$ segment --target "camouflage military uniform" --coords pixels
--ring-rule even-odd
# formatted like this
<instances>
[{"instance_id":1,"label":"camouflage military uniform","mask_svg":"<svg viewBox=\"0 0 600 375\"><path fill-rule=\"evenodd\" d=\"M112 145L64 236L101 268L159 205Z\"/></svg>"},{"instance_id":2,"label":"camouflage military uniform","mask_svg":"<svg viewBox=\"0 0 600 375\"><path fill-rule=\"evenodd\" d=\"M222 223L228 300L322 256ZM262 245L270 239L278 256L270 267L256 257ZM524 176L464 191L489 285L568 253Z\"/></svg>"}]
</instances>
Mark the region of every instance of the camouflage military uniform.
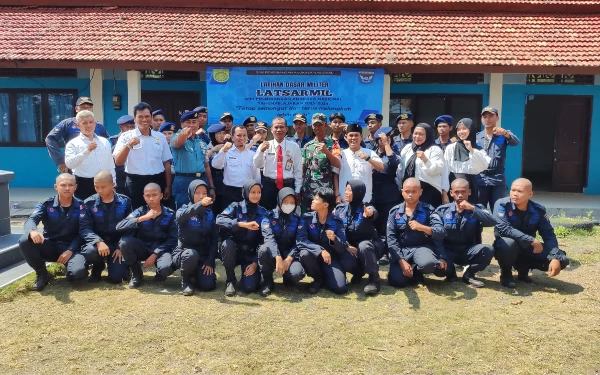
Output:
<instances>
[{"instance_id":1,"label":"camouflage military uniform","mask_svg":"<svg viewBox=\"0 0 600 375\"><path fill-rule=\"evenodd\" d=\"M305 172L303 178L303 182L301 190L302 201L301 206L303 213L309 211L315 190L320 187L328 187L333 189L333 173L337 173L337 169L331 164L324 153L317 151L319 143L316 138L306 144L302 151L303 164ZM337 156L340 156L340 148L338 142L327 136L323 141L330 152Z\"/></svg>"}]
</instances>

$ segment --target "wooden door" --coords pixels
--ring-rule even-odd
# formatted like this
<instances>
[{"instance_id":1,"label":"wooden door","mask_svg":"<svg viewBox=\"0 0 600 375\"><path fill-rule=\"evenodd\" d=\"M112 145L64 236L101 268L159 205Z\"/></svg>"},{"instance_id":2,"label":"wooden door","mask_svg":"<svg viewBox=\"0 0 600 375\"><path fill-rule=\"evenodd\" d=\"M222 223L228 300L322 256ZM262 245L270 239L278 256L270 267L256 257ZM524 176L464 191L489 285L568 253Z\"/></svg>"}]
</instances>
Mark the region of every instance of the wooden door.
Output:
<instances>
[{"instance_id":1,"label":"wooden door","mask_svg":"<svg viewBox=\"0 0 600 375\"><path fill-rule=\"evenodd\" d=\"M588 159L590 127L591 98L580 96L561 96L558 101L555 133L552 190L560 192L582 192L587 182Z\"/></svg>"}]
</instances>

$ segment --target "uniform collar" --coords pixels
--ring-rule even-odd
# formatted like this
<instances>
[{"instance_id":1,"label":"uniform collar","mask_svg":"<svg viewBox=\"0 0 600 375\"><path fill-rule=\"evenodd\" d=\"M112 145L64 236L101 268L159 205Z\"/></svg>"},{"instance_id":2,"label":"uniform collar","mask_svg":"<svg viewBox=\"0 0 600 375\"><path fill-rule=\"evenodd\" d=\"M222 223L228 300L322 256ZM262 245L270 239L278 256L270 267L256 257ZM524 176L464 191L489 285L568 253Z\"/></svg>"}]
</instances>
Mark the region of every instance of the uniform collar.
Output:
<instances>
[{"instance_id":1,"label":"uniform collar","mask_svg":"<svg viewBox=\"0 0 600 375\"><path fill-rule=\"evenodd\" d=\"M406 211L406 203L404 202L400 204L399 210L401 213L405 213ZM417 207L415 208L415 212L418 211L423 211L423 203L420 201L419 200Z\"/></svg>"},{"instance_id":2,"label":"uniform collar","mask_svg":"<svg viewBox=\"0 0 600 375\"><path fill-rule=\"evenodd\" d=\"M136 126L134 130L133 129L135 136L139 137L142 136L143 136L139 129L137 125ZM152 137L154 137L156 132L151 128L150 127L150 132L149 136Z\"/></svg>"},{"instance_id":3,"label":"uniform collar","mask_svg":"<svg viewBox=\"0 0 600 375\"><path fill-rule=\"evenodd\" d=\"M86 141L86 140L91 142L89 138L82 133L80 131L79 136L82 140ZM94 140L98 138L98 137L94 132L93 134L93 138Z\"/></svg>"},{"instance_id":4,"label":"uniform collar","mask_svg":"<svg viewBox=\"0 0 600 375\"><path fill-rule=\"evenodd\" d=\"M313 224L320 224L318 218L318 214L317 212L313 212L313 216L312 221ZM330 223L332 217L332 213L328 213L327 218L325 223Z\"/></svg>"}]
</instances>

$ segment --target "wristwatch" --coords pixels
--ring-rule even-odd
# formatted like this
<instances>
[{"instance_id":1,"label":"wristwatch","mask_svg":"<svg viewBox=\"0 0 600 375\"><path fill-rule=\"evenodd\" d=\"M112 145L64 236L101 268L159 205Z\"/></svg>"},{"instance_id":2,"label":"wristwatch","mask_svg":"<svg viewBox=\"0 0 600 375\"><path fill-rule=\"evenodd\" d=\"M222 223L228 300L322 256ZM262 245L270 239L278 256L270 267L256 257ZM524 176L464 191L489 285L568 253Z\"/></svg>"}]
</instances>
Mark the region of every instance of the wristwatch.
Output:
<instances>
[{"instance_id":1,"label":"wristwatch","mask_svg":"<svg viewBox=\"0 0 600 375\"><path fill-rule=\"evenodd\" d=\"M365 158L365 161L368 161L372 158L369 156L368 155L366 160Z\"/></svg>"}]
</instances>

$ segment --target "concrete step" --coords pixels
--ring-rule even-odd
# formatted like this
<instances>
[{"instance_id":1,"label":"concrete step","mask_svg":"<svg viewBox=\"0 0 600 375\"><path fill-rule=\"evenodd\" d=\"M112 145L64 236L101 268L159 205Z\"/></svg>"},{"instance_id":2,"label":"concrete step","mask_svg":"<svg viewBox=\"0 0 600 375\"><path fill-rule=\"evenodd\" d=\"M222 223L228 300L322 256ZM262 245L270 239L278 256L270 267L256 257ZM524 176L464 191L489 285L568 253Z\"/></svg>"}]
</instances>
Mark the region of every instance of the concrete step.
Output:
<instances>
[{"instance_id":1,"label":"concrete step","mask_svg":"<svg viewBox=\"0 0 600 375\"><path fill-rule=\"evenodd\" d=\"M33 270L24 260L18 263L6 268L0 269L0 288L1 288L18 280L33 272Z\"/></svg>"},{"instance_id":2,"label":"concrete step","mask_svg":"<svg viewBox=\"0 0 600 375\"><path fill-rule=\"evenodd\" d=\"M9 188L9 200L12 208L13 204L18 204L18 208L15 209L31 209L35 207L39 202L51 196L56 195L56 191L52 187L48 188Z\"/></svg>"},{"instance_id":3,"label":"concrete step","mask_svg":"<svg viewBox=\"0 0 600 375\"><path fill-rule=\"evenodd\" d=\"M20 234L8 234L0 237L0 269L4 269L22 261L23 261L23 257L18 247L18 241L21 236Z\"/></svg>"}]
</instances>

